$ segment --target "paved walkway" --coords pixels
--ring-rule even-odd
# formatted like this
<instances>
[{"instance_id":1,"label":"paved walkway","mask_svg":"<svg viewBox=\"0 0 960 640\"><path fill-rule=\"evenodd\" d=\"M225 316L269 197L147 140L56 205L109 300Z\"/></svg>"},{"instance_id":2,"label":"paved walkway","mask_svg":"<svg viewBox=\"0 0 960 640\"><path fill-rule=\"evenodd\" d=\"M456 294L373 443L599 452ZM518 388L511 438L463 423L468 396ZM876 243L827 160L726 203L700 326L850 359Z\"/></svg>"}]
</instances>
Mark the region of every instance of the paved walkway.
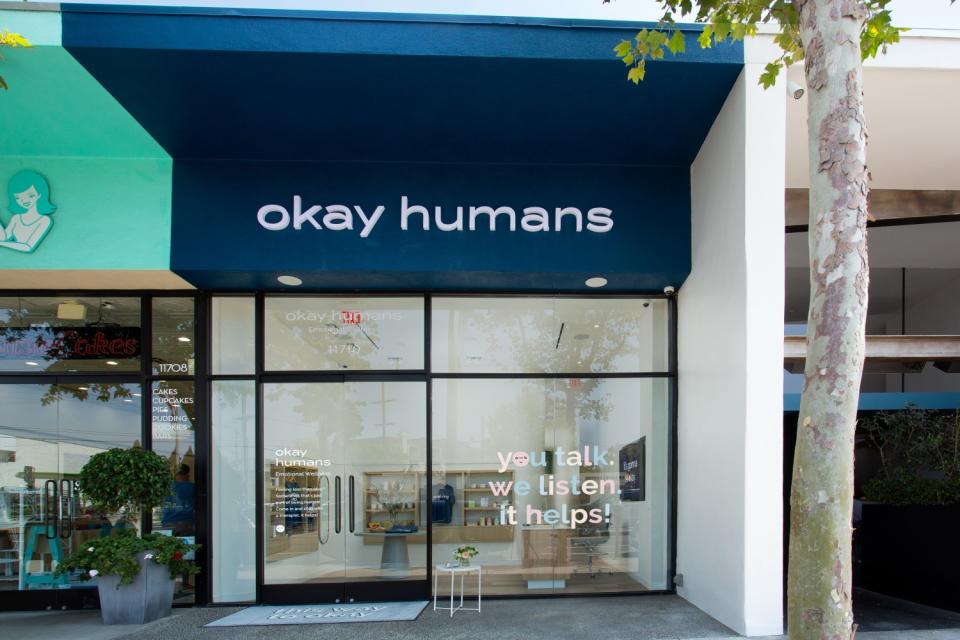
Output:
<instances>
[{"instance_id":1,"label":"paved walkway","mask_svg":"<svg viewBox=\"0 0 960 640\"><path fill-rule=\"evenodd\" d=\"M142 626L124 627L105 627L100 623L98 611L0 613L0 624L4 638L34 640L159 640L198 638L208 640L299 640L303 639L366 640L382 638L392 640L472 640L481 639L564 640L568 639L635 640L729 640L740 637L677 596L643 596L636 597L532 599L484 601L483 613L459 612L451 620L446 612L433 612L429 606L414 622L324 624L246 627L202 628L206 623L238 611L239 607L212 607L175 610L174 616ZM960 640L960 616L927 614L922 617L928 626L923 631L908 631L901 628L896 616L889 615L879 626L887 631L861 630L856 640Z\"/></svg>"}]
</instances>

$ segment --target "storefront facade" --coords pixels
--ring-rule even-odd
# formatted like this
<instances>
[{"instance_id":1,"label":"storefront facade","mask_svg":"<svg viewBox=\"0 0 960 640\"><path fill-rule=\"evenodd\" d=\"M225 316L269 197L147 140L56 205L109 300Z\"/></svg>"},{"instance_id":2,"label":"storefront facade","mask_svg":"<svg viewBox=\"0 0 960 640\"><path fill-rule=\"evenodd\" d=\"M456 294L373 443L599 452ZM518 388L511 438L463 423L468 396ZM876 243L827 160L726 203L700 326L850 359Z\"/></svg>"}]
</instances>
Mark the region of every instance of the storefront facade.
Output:
<instances>
[{"instance_id":1,"label":"storefront facade","mask_svg":"<svg viewBox=\"0 0 960 640\"><path fill-rule=\"evenodd\" d=\"M5 144L0 177L8 192L0 260L0 383L5 609L93 606L90 584L51 574L59 558L85 539L110 532L110 522L85 510L75 474L90 455L106 448L139 444L168 458L176 478L169 500L141 526L199 541L201 574L177 588L182 604L340 602L429 597L434 565L449 561L458 545L477 547L487 596L680 593L736 629L751 633L780 630L779 464L777 435L754 430L781 406L749 402L766 384L778 385L783 336L760 327L757 317L782 314L782 278L765 301L752 295L780 277L746 271L745 262L777 254L744 245L744 234L773 234L778 220L760 220L783 195L759 173L776 171L758 152L768 142L745 126L747 114L774 122L783 105L752 86L761 67L739 44L664 62L641 90L625 83L608 47L637 25L288 12L63 6L61 11L4 11L2 16L42 45L11 56L12 112L23 125ZM68 113L56 105L58 84L81 105Z\"/></svg>"}]
</instances>

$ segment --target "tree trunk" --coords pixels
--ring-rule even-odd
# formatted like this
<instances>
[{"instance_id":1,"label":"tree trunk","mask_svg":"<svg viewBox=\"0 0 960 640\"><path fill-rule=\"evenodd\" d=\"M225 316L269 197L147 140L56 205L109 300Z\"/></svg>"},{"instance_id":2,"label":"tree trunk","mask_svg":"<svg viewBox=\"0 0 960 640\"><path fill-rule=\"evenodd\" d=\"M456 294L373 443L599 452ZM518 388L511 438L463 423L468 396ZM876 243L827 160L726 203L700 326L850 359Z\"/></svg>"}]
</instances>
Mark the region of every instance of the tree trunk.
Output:
<instances>
[{"instance_id":1,"label":"tree trunk","mask_svg":"<svg viewBox=\"0 0 960 640\"><path fill-rule=\"evenodd\" d=\"M866 235L868 176L866 165L866 132L862 108L862 74L860 34L867 13L859 0L793 0L799 15L807 81L810 190L809 244L811 288L804 387L801 402L792 482L788 590L788 627L791 640L846 640L852 636L851 565L851 524L853 489L853 454L856 413L864 357L868 278Z\"/></svg>"}]
</instances>

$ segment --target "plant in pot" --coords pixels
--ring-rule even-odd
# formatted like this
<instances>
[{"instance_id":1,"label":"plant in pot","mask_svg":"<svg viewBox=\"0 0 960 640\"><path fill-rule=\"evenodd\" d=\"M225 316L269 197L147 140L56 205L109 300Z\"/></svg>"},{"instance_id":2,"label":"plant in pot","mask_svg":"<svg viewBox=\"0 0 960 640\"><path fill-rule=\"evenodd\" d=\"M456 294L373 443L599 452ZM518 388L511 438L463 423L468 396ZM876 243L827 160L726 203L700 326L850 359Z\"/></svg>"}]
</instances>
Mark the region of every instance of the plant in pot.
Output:
<instances>
[{"instance_id":1,"label":"plant in pot","mask_svg":"<svg viewBox=\"0 0 960 640\"><path fill-rule=\"evenodd\" d=\"M173 477L165 459L157 454L134 447L129 449L116 448L94 455L83 468L80 475L80 491L93 509L109 517L114 524L109 534L82 544L81 548L64 559L56 569L57 575L79 572L80 580L96 579L103 622L107 624L139 624L170 615L176 576L196 574L198 570L190 555L197 547L174 537L157 534L139 535L135 524L140 513L158 507L171 492Z\"/></svg>"},{"instance_id":2,"label":"plant in pot","mask_svg":"<svg viewBox=\"0 0 960 640\"><path fill-rule=\"evenodd\" d=\"M861 587L925 604L960 611L960 554L955 553L957 532L960 528L960 412L922 409L909 405L901 411L882 411L863 418L857 428L866 438L875 463L875 472L869 473L868 458L862 459L869 479L864 483L861 523L856 524L855 553L859 554Z\"/></svg>"}]
</instances>

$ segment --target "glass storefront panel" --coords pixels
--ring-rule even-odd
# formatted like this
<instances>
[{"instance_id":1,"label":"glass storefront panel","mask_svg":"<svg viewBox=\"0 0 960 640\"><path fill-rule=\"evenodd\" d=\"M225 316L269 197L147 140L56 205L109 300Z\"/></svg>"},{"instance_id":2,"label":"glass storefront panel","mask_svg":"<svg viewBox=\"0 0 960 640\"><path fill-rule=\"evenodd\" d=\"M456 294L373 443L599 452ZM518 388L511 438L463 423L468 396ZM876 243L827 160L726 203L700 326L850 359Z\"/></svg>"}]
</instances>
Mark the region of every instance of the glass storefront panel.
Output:
<instances>
[{"instance_id":1,"label":"glass storefront panel","mask_svg":"<svg viewBox=\"0 0 960 640\"><path fill-rule=\"evenodd\" d=\"M181 298L155 298L152 302L152 368L154 374L177 375L194 375L195 361L194 351L195 331L194 299L185 297Z\"/></svg>"},{"instance_id":2,"label":"glass storefront panel","mask_svg":"<svg viewBox=\"0 0 960 640\"><path fill-rule=\"evenodd\" d=\"M167 460L174 479L170 495L152 514L152 531L179 537L190 543L196 542L195 510L196 506L196 470L195 447L196 420L195 383L191 381L157 381L153 383L151 403L151 426L152 450ZM192 602L195 589L190 575L177 578L175 602Z\"/></svg>"},{"instance_id":3,"label":"glass storefront panel","mask_svg":"<svg viewBox=\"0 0 960 640\"><path fill-rule=\"evenodd\" d=\"M422 298L394 298L268 297L265 302L266 369L279 371L304 370L415 370L424 368L424 304Z\"/></svg>"},{"instance_id":4,"label":"glass storefront panel","mask_svg":"<svg viewBox=\"0 0 960 640\"><path fill-rule=\"evenodd\" d=\"M477 560L484 568L484 594L511 595L636 591L668 589L669 493L668 464L668 383L666 379L597 378L447 379L433 381L433 555L436 563L450 562L457 546L472 545L481 552Z\"/></svg>"},{"instance_id":5,"label":"glass storefront panel","mask_svg":"<svg viewBox=\"0 0 960 640\"><path fill-rule=\"evenodd\" d=\"M90 539L111 534L111 520L93 510L80 495L79 472L92 455L115 447L126 448L140 444L141 424L141 388L136 384L72 382L68 384L0 384L0 407L4 408L0 426L0 590L29 590L93 588L93 583L80 581L76 575L54 577L53 572L58 562Z\"/></svg>"},{"instance_id":6,"label":"glass storefront panel","mask_svg":"<svg viewBox=\"0 0 960 640\"><path fill-rule=\"evenodd\" d=\"M0 372L60 373L89 372L139 372L142 352L140 298L129 297L0 297Z\"/></svg>"},{"instance_id":7,"label":"glass storefront panel","mask_svg":"<svg viewBox=\"0 0 960 640\"><path fill-rule=\"evenodd\" d=\"M426 578L425 524L426 482L426 385L422 382L264 383L264 467L262 474L265 500L263 533L264 585L343 583Z\"/></svg>"},{"instance_id":8,"label":"glass storefront panel","mask_svg":"<svg viewBox=\"0 0 960 640\"><path fill-rule=\"evenodd\" d=\"M662 299L584 298L489 298L485 297L453 298L439 297L432 300L432 366L435 373L562 373L661 372L667 369L668 322L667 301Z\"/></svg>"},{"instance_id":9,"label":"glass storefront panel","mask_svg":"<svg viewBox=\"0 0 960 640\"><path fill-rule=\"evenodd\" d=\"M211 320L212 330L211 341L212 351L211 372L216 375L252 375L255 370L255 301L253 297L214 297L211 302Z\"/></svg>"},{"instance_id":10,"label":"glass storefront panel","mask_svg":"<svg viewBox=\"0 0 960 640\"><path fill-rule=\"evenodd\" d=\"M254 380L231 380L211 382L211 494L212 526L210 543L215 552L212 557L212 596L215 603L251 602L256 600L256 481L258 473L256 467L256 386Z\"/></svg>"}]
</instances>

